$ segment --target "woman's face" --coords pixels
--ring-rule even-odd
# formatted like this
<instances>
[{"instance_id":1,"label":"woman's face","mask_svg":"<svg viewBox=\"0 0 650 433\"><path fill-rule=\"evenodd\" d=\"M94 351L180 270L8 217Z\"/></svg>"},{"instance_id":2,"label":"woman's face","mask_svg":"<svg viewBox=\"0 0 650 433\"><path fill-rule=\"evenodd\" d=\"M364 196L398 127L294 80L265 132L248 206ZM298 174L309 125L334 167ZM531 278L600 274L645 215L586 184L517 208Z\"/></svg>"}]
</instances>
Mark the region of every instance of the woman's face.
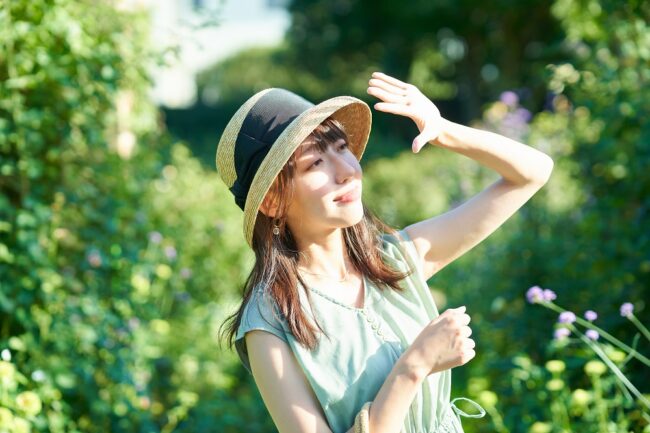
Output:
<instances>
[{"instance_id":1,"label":"woman's face","mask_svg":"<svg viewBox=\"0 0 650 433\"><path fill-rule=\"evenodd\" d=\"M348 227L358 223L363 217L363 209L361 200L362 182L362 170L360 164L344 139L340 139L321 153L316 146L306 140L296 151L296 161L294 183L294 194L287 213L287 223L296 237L313 239L337 229ZM340 200L335 199L352 191L356 191Z\"/></svg>"}]
</instances>

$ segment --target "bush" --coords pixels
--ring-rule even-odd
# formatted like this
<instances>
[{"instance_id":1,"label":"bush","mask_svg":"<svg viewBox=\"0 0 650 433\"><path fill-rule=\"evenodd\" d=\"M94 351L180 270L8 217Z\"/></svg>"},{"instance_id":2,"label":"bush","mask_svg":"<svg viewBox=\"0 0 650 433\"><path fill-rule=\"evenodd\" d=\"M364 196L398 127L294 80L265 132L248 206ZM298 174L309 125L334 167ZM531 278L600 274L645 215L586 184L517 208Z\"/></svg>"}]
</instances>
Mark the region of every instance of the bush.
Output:
<instances>
[{"instance_id":1,"label":"bush","mask_svg":"<svg viewBox=\"0 0 650 433\"><path fill-rule=\"evenodd\" d=\"M11 3L0 12L0 33L8 48L0 60L0 291L0 350L8 360L1 365L9 378L23 378L19 395L5 381L1 385L3 424L23 401L42 401L42 410L20 415L29 425L12 415L13 432L30 427L40 431L179 431L191 408L214 417L232 410L231 393L247 394L246 384L227 372L234 358L215 356L215 321L222 315L220 303L231 298L243 276L241 270L250 260L242 240L230 234L241 233L239 212L225 188L213 170L208 174L180 143L173 145L161 129L156 108L146 99L150 81L145 69L160 58L146 46L148 31L146 14L115 10L108 2L39 1ZM252 412L260 412L261 403L251 398ZM239 429L243 421L238 418L229 422Z\"/></svg>"}]
</instances>

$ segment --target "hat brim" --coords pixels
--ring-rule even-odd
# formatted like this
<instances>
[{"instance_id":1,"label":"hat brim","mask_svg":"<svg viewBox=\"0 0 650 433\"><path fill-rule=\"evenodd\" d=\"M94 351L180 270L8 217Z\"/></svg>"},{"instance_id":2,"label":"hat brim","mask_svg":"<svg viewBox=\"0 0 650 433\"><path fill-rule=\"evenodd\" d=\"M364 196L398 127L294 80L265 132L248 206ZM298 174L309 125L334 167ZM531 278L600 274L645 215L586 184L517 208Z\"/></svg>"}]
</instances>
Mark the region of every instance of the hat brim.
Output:
<instances>
[{"instance_id":1,"label":"hat brim","mask_svg":"<svg viewBox=\"0 0 650 433\"><path fill-rule=\"evenodd\" d=\"M245 202L243 228L246 241L252 249L253 232L259 208L275 179L298 146L309 136L318 125L331 116L342 124L348 137L350 149L357 159L361 160L370 134L372 118L369 106L360 99L349 96L338 96L322 102L303 112L287 126L271 148L255 174Z\"/></svg>"}]
</instances>

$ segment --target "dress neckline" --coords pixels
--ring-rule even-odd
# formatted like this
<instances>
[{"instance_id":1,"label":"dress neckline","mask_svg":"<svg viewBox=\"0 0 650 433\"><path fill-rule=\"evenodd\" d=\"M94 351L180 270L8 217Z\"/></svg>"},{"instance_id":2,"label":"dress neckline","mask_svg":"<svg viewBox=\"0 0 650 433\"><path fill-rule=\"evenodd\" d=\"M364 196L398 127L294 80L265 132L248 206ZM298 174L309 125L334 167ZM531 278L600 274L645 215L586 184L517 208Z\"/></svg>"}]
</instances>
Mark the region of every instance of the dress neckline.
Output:
<instances>
[{"instance_id":1,"label":"dress neckline","mask_svg":"<svg viewBox=\"0 0 650 433\"><path fill-rule=\"evenodd\" d=\"M361 308L354 306L346 304L334 298L328 294L313 286L309 286L309 289L317 294L330 301L334 303L347 309L352 310L358 312L365 312L369 306L370 296L370 292L366 276L362 273L362 289L364 294L363 299L363 305Z\"/></svg>"}]
</instances>

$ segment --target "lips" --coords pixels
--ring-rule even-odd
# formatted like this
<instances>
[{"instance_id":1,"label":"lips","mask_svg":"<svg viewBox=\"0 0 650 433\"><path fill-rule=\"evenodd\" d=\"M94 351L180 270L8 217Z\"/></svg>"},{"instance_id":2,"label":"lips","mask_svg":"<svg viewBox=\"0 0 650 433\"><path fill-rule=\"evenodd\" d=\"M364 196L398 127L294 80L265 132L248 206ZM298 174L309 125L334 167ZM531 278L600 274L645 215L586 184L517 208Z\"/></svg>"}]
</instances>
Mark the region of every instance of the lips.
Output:
<instances>
[{"instance_id":1,"label":"lips","mask_svg":"<svg viewBox=\"0 0 650 433\"><path fill-rule=\"evenodd\" d=\"M359 197L358 196L360 191L360 187L356 186L351 190L341 195L340 195L334 199L335 202L344 201L350 201L354 200Z\"/></svg>"}]
</instances>

